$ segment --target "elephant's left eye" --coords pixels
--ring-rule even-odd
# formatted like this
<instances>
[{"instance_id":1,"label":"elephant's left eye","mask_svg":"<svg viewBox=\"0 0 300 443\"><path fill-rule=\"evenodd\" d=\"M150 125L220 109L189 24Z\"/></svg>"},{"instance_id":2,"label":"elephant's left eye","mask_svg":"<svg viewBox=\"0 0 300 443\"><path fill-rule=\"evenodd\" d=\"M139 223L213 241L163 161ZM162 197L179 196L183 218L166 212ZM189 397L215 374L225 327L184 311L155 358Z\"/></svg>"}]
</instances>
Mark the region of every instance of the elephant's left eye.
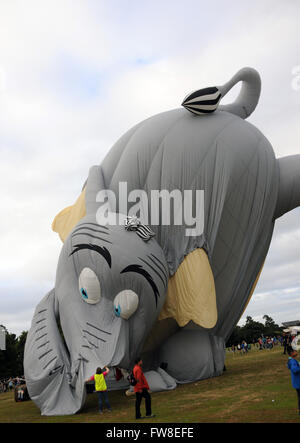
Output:
<instances>
[{"instance_id":1,"label":"elephant's left eye","mask_svg":"<svg viewBox=\"0 0 300 443\"><path fill-rule=\"evenodd\" d=\"M84 301L90 304L95 304L99 302L101 298L101 290L100 283L97 276L93 270L89 268L84 268L81 272L79 278L79 291Z\"/></svg>"},{"instance_id":2,"label":"elephant's left eye","mask_svg":"<svg viewBox=\"0 0 300 443\"><path fill-rule=\"evenodd\" d=\"M117 295L114 300L114 312L116 316L128 320L131 316L136 310L138 306L139 302L139 300L138 296L134 291L130 290L124 290L117 294Z\"/></svg>"}]
</instances>

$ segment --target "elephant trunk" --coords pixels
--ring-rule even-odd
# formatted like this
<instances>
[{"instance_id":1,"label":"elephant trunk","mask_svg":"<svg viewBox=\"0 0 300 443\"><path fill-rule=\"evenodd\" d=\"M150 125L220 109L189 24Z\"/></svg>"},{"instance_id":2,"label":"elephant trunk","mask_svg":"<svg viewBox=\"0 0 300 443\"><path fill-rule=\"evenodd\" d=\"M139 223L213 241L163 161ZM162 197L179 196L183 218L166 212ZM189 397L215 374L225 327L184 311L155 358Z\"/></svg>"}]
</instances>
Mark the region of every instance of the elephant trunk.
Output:
<instances>
[{"instance_id":1,"label":"elephant trunk","mask_svg":"<svg viewBox=\"0 0 300 443\"><path fill-rule=\"evenodd\" d=\"M274 216L276 218L278 218L297 207L300 206L300 155L293 155L291 156L283 157L277 160L279 165L279 188L277 204Z\"/></svg>"},{"instance_id":2,"label":"elephant trunk","mask_svg":"<svg viewBox=\"0 0 300 443\"><path fill-rule=\"evenodd\" d=\"M26 383L30 398L34 401L41 411L42 415L58 415L73 414L81 408L85 399L85 388L83 374L83 361L79 359L75 363L73 369L71 367L68 354L60 335L56 320L55 309L55 302L54 289L44 297L37 307L33 318L31 327L28 333L25 346L24 359L24 371Z\"/></svg>"}]
</instances>

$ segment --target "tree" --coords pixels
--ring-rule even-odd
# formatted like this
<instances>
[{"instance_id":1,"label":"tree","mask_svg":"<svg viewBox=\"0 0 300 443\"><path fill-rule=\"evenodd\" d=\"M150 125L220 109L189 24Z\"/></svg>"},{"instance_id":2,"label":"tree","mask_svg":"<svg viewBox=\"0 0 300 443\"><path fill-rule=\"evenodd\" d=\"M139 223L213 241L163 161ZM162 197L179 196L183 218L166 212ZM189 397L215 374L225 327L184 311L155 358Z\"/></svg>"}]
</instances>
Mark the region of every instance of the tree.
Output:
<instances>
[{"instance_id":1,"label":"tree","mask_svg":"<svg viewBox=\"0 0 300 443\"><path fill-rule=\"evenodd\" d=\"M267 315L264 315L263 318L265 321L265 335L273 335L277 333L282 329L276 324L272 318Z\"/></svg>"},{"instance_id":2,"label":"tree","mask_svg":"<svg viewBox=\"0 0 300 443\"><path fill-rule=\"evenodd\" d=\"M256 342L261 335L263 330L264 330L264 325L261 323L253 320L251 316L247 316L245 325L241 328L241 332L247 342Z\"/></svg>"},{"instance_id":3,"label":"tree","mask_svg":"<svg viewBox=\"0 0 300 443\"><path fill-rule=\"evenodd\" d=\"M231 347L232 345L236 345L241 342L240 337L240 330L241 328L237 325L236 325L231 334L231 335L227 341L226 345L227 347Z\"/></svg>"},{"instance_id":4,"label":"tree","mask_svg":"<svg viewBox=\"0 0 300 443\"><path fill-rule=\"evenodd\" d=\"M252 343L257 341L262 335L267 336L271 336L276 335L282 332L282 328L279 327L270 316L264 314L263 318L266 322L264 324L257 321L253 320L251 316L247 316L246 319L245 325L241 327L237 326L234 329L226 344L227 347L240 343L244 340L248 343Z\"/></svg>"},{"instance_id":5,"label":"tree","mask_svg":"<svg viewBox=\"0 0 300 443\"><path fill-rule=\"evenodd\" d=\"M0 379L12 377L21 376L24 374L23 364L24 350L27 334L25 331L17 338L16 334L11 333L2 325L6 333L6 350L0 352Z\"/></svg>"},{"instance_id":6,"label":"tree","mask_svg":"<svg viewBox=\"0 0 300 443\"><path fill-rule=\"evenodd\" d=\"M19 337L18 336L17 346L16 344L17 352L17 370L18 374L23 375L24 375L23 363L24 357L24 350L28 331L23 331Z\"/></svg>"}]
</instances>

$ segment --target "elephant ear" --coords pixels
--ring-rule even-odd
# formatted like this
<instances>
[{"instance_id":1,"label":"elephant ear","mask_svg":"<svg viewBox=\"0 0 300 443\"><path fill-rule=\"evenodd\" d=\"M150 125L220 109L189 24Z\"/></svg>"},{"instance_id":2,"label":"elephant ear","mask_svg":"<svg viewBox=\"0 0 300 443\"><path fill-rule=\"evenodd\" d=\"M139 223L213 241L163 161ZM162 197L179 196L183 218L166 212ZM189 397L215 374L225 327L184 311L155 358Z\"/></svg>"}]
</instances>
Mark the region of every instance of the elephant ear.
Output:
<instances>
[{"instance_id":1,"label":"elephant ear","mask_svg":"<svg viewBox=\"0 0 300 443\"><path fill-rule=\"evenodd\" d=\"M73 414L80 409L85 399L85 390L83 377L81 360L76 361L74 368L71 368L68 354L62 340L57 324L55 313L55 293L53 288L41 301L36 308L30 329L27 336L24 354L24 371L27 387L30 397L40 409L42 415L58 415Z\"/></svg>"},{"instance_id":2,"label":"elephant ear","mask_svg":"<svg viewBox=\"0 0 300 443\"><path fill-rule=\"evenodd\" d=\"M58 233L61 240L64 242L69 234L72 230L77 224L86 214L85 195L86 189L84 188L80 195L74 204L65 208L56 215L52 223L52 230Z\"/></svg>"},{"instance_id":3,"label":"elephant ear","mask_svg":"<svg viewBox=\"0 0 300 443\"><path fill-rule=\"evenodd\" d=\"M74 204L65 208L57 214L52 223L52 230L58 233L62 241L64 242L72 230L78 223L83 218L88 214L95 213L99 205L97 202L97 193L101 190L105 189L101 166L92 166L90 169L88 178L79 197Z\"/></svg>"},{"instance_id":4,"label":"elephant ear","mask_svg":"<svg viewBox=\"0 0 300 443\"><path fill-rule=\"evenodd\" d=\"M216 293L213 274L210 265L206 252L202 249L198 248L186 256L174 275L169 279L167 297L164 305L159 317L159 321L170 318L174 318L180 327L184 327L191 321L198 325L208 329L213 328L217 322L218 314L217 310Z\"/></svg>"}]
</instances>

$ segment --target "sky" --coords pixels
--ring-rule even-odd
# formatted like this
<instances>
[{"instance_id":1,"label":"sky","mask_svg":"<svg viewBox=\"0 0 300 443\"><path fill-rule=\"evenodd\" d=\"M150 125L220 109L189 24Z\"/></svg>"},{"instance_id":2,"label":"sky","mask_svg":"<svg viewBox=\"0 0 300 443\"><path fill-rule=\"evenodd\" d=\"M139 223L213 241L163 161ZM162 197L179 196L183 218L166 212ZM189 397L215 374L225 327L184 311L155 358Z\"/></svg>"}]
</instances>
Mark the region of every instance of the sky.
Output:
<instances>
[{"instance_id":1,"label":"sky","mask_svg":"<svg viewBox=\"0 0 300 443\"><path fill-rule=\"evenodd\" d=\"M76 200L86 179L90 165L99 164L120 136L138 122L158 113L179 107L186 94L196 89L226 83L241 67L250 66L258 70L262 78L262 93L258 107L248 120L259 128L272 144L276 157L300 153L300 37L299 33L300 3L294 0L227 0L184 0L142 0L0 0L0 184L2 191L0 226L0 323L17 335L29 329L35 307L44 295L54 287L56 267L62 243L51 229L52 220L58 212ZM277 219L269 252L256 290L239 323L244 324L247 315L260 322L266 313L278 323L300 319L300 208Z\"/></svg>"}]
</instances>

